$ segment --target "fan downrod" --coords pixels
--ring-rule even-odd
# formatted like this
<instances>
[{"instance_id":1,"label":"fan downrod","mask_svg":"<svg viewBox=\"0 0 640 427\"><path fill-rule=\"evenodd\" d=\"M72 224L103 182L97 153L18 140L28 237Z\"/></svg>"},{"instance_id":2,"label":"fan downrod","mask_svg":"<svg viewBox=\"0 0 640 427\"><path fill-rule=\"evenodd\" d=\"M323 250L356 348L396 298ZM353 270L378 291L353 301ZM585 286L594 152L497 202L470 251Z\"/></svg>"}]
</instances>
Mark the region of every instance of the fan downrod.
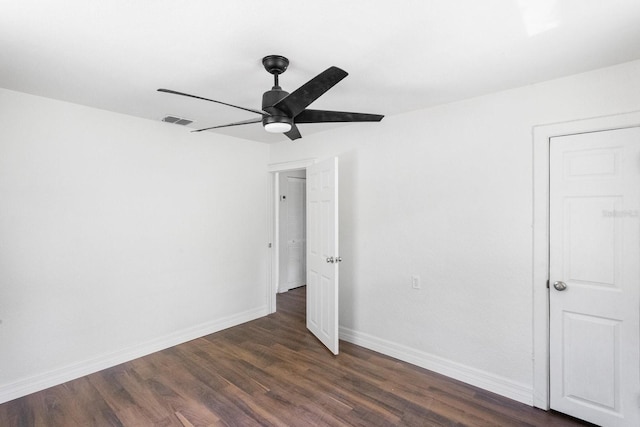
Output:
<instances>
[{"instance_id":1,"label":"fan downrod","mask_svg":"<svg viewBox=\"0 0 640 427\"><path fill-rule=\"evenodd\" d=\"M276 76L285 72L289 64L289 61L286 57L278 55L267 55L262 60L263 65L267 72Z\"/></svg>"}]
</instances>

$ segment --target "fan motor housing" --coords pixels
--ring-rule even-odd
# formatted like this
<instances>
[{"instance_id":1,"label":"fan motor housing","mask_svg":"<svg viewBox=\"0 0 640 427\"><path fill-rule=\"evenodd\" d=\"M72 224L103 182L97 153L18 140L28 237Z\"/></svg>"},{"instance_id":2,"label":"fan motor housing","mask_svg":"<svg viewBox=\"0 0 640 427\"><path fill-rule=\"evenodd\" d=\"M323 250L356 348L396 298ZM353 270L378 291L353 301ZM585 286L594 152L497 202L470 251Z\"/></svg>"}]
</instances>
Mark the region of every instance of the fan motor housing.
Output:
<instances>
[{"instance_id":1,"label":"fan motor housing","mask_svg":"<svg viewBox=\"0 0 640 427\"><path fill-rule=\"evenodd\" d=\"M267 109L273 107L277 103L288 95L289 93L277 87L272 88L274 89L264 92L262 100L262 109L267 112L272 113Z\"/></svg>"},{"instance_id":2,"label":"fan motor housing","mask_svg":"<svg viewBox=\"0 0 640 427\"><path fill-rule=\"evenodd\" d=\"M275 88L265 92L264 91L262 103L262 110L272 115L263 115L263 119L262 122L263 126L270 123L286 123L293 124L293 119L287 116L285 112L282 111L272 106L290 94L289 93L279 88Z\"/></svg>"}]
</instances>

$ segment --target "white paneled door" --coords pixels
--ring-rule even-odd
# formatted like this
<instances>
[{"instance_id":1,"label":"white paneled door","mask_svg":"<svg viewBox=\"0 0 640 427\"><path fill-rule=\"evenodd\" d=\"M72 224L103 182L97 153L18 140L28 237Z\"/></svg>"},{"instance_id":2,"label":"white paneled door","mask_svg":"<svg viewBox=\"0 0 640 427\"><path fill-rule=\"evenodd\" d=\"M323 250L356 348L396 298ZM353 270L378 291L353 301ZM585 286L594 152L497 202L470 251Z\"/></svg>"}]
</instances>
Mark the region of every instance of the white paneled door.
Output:
<instances>
[{"instance_id":1,"label":"white paneled door","mask_svg":"<svg viewBox=\"0 0 640 427\"><path fill-rule=\"evenodd\" d=\"M550 404L552 409L604 426L640 426L640 128L628 128L551 138L550 145Z\"/></svg>"},{"instance_id":2,"label":"white paneled door","mask_svg":"<svg viewBox=\"0 0 640 427\"><path fill-rule=\"evenodd\" d=\"M340 259L338 249L338 158L331 158L308 167L307 172L307 327L334 355L339 353L338 324L338 267Z\"/></svg>"}]
</instances>

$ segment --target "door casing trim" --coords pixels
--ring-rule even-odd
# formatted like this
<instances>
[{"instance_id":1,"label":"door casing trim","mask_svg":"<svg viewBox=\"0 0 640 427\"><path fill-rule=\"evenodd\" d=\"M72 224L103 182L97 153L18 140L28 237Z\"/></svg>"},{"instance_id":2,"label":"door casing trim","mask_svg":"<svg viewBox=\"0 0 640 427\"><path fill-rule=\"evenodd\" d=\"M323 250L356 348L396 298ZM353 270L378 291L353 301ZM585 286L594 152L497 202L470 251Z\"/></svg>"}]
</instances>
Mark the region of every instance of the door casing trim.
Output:
<instances>
[{"instance_id":1,"label":"door casing trim","mask_svg":"<svg viewBox=\"0 0 640 427\"><path fill-rule=\"evenodd\" d=\"M546 284L549 279L549 197L550 193L549 168L550 138L569 135L627 128L640 126L640 111L567 122L533 126L533 276L532 280L533 290L533 406L546 410L550 408L549 388L550 386L549 369L549 291Z\"/></svg>"}]
</instances>

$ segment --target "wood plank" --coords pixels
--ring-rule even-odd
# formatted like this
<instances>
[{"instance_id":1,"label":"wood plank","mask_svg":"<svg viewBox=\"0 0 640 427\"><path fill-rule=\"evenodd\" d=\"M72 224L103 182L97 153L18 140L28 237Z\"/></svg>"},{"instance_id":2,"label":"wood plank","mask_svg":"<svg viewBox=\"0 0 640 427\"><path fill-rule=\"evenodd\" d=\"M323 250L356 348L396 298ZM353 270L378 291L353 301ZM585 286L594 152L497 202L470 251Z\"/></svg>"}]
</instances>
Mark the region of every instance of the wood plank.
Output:
<instances>
[{"instance_id":1,"label":"wood plank","mask_svg":"<svg viewBox=\"0 0 640 427\"><path fill-rule=\"evenodd\" d=\"M178 419L183 426L186 427L194 427L194 425L183 415L178 411L174 413Z\"/></svg>"}]
</instances>

